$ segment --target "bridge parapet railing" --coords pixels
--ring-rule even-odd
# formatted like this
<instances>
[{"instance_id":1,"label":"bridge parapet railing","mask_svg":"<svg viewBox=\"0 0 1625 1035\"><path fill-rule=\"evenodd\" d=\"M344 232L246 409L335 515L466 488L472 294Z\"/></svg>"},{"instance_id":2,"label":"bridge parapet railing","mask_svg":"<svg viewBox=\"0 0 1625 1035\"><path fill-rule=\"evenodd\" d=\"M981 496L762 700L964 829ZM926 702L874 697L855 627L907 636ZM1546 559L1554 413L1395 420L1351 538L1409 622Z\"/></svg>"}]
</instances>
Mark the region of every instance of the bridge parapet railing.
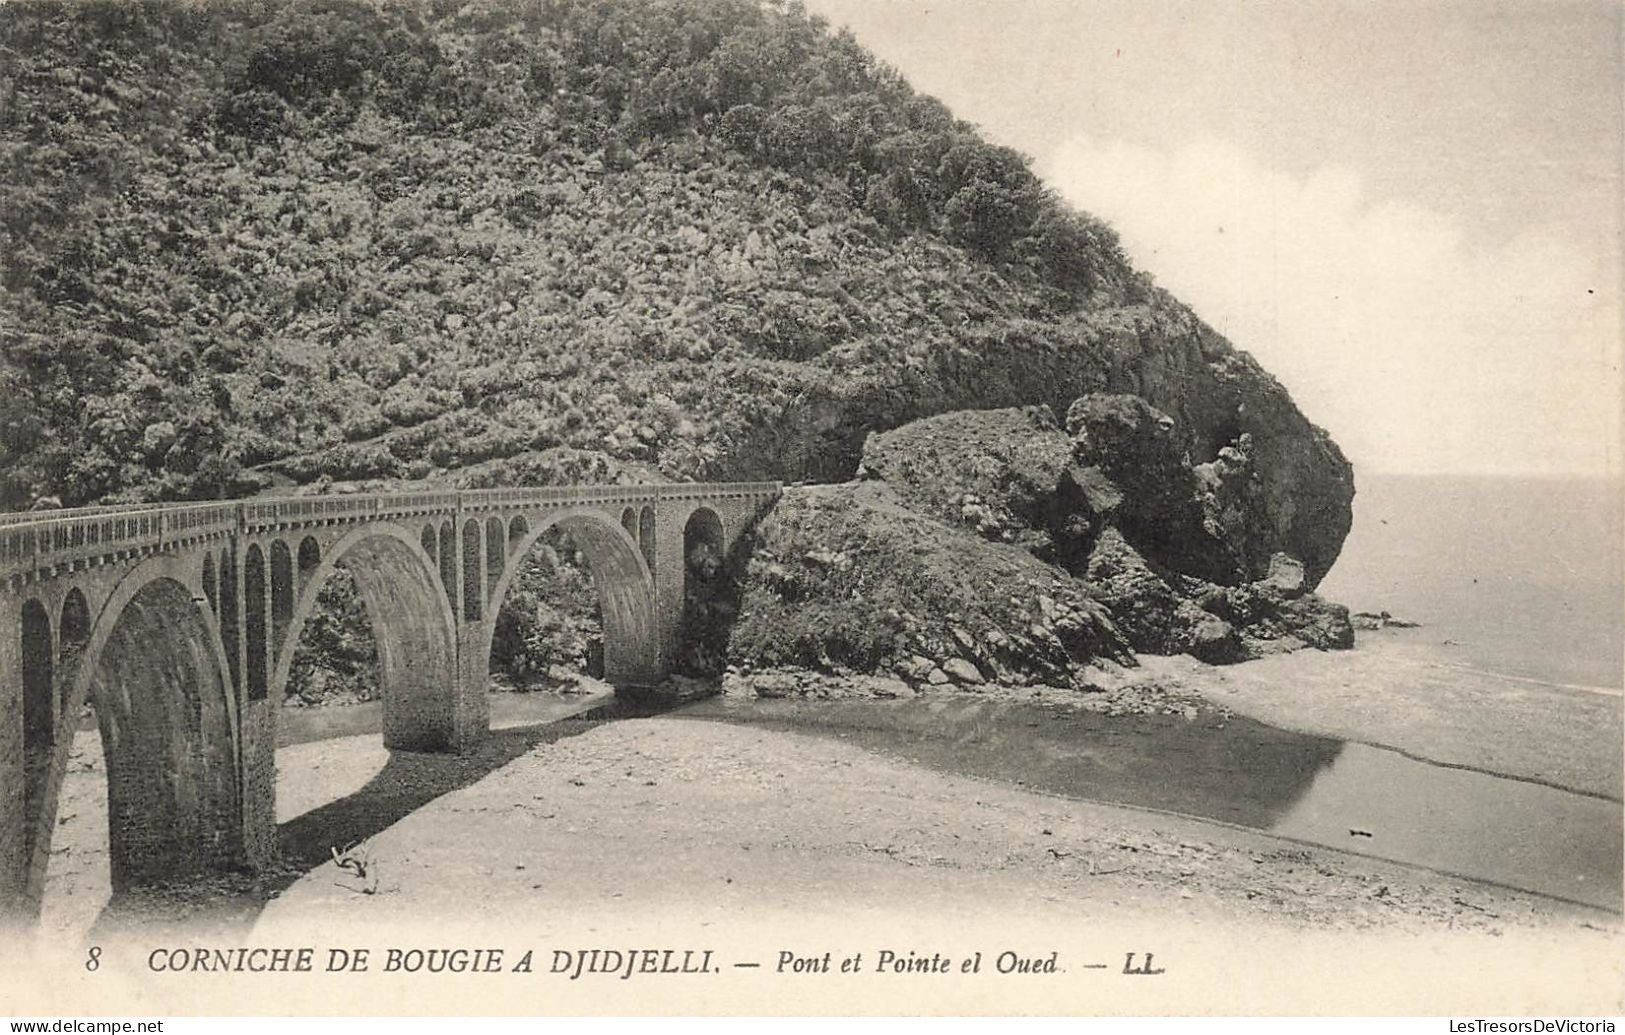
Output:
<instances>
[{"instance_id":1,"label":"bridge parapet railing","mask_svg":"<svg viewBox=\"0 0 1625 1035\"><path fill-rule=\"evenodd\" d=\"M467 490L461 494L462 505L467 508L487 510L504 507L523 507L580 504L647 502L656 498L657 485L620 485L616 486L555 486L476 490Z\"/></svg>"},{"instance_id":2,"label":"bridge parapet railing","mask_svg":"<svg viewBox=\"0 0 1625 1035\"><path fill-rule=\"evenodd\" d=\"M242 504L244 525L249 529L346 520L390 518L417 514L452 511L457 507L457 492L433 492L428 493L372 494L365 495L289 497L248 501Z\"/></svg>"},{"instance_id":3,"label":"bridge parapet railing","mask_svg":"<svg viewBox=\"0 0 1625 1035\"><path fill-rule=\"evenodd\" d=\"M158 510L175 504L153 503L132 503L68 508L57 508L0 513L0 527L74 518L114 515L146 510Z\"/></svg>"},{"instance_id":4,"label":"bridge parapet railing","mask_svg":"<svg viewBox=\"0 0 1625 1035\"><path fill-rule=\"evenodd\" d=\"M494 508L586 504L646 502L672 498L699 498L750 495L769 497L781 491L778 482L743 482L735 483L690 483L596 486L559 486L341 496L286 497L243 502L245 524L250 530L315 521L394 518L450 512L460 509L490 510Z\"/></svg>"},{"instance_id":5,"label":"bridge parapet railing","mask_svg":"<svg viewBox=\"0 0 1625 1035\"><path fill-rule=\"evenodd\" d=\"M285 525L451 513L461 509L487 510L506 507L639 503L675 499L773 497L782 490L777 482L740 482L593 486L570 486L336 496L290 497L241 501L92 507L0 515L0 574L58 565L121 551Z\"/></svg>"},{"instance_id":6,"label":"bridge parapet railing","mask_svg":"<svg viewBox=\"0 0 1625 1035\"><path fill-rule=\"evenodd\" d=\"M507 506L527 506L578 503L620 503L651 502L670 499L693 499L756 496L766 498L778 495L782 485L777 482L735 482L731 483L666 483L602 486L570 486L477 490L468 490L461 494L464 507L489 508Z\"/></svg>"},{"instance_id":7,"label":"bridge parapet railing","mask_svg":"<svg viewBox=\"0 0 1625 1035\"><path fill-rule=\"evenodd\" d=\"M229 534L237 527L237 505L232 503L204 503L200 504L148 504L129 507L81 508L71 512L57 511L30 512L27 522L15 521L0 525L0 564L9 571L35 566L65 564L122 550L161 545L167 542Z\"/></svg>"},{"instance_id":8,"label":"bridge parapet railing","mask_svg":"<svg viewBox=\"0 0 1625 1035\"><path fill-rule=\"evenodd\" d=\"M392 494L380 498L379 517L405 517L427 514L447 514L455 512L459 504L459 492L447 492Z\"/></svg>"},{"instance_id":9,"label":"bridge parapet railing","mask_svg":"<svg viewBox=\"0 0 1625 1035\"><path fill-rule=\"evenodd\" d=\"M728 498L751 497L768 498L778 496L782 491L782 483L775 481L760 481L754 482L696 483L678 483L662 486L662 498Z\"/></svg>"}]
</instances>

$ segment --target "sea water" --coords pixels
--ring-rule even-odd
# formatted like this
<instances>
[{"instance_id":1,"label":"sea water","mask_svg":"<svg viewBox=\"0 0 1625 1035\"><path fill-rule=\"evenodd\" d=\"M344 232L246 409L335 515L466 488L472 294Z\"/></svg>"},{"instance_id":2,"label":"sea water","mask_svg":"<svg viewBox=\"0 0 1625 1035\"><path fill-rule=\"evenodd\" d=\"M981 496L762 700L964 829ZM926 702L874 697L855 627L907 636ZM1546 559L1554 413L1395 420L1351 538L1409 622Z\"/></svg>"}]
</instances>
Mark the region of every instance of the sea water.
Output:
<instances>
[{"instance_id":1,"label":"sea water","mask_svg":"<svg viewBox=\"0 0 1625 1035\"><path fill-rule=\"evenodd\" d=\"M1625 558L1621 527L1625 482L1605 480L1357 474L1354 526L1334 567L1319 587L1322 595L1358 610L1391 612L1396 617L1422 622L1442 661L1541 681L1620 691L1625 667Z\"/></svg>"}]
</instances>

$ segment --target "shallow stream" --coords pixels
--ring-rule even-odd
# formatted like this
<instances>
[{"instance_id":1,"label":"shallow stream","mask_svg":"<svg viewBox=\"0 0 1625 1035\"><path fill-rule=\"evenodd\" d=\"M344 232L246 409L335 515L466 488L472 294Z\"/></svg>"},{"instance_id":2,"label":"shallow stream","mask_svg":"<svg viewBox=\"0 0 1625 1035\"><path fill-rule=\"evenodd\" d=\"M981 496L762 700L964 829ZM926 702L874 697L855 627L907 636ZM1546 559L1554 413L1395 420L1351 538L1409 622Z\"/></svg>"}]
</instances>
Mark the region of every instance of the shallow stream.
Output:
<instances>
[{"instance_id":1,"label":"shallow stream","mask_svg":"<svg viewBox=\"0 0 1625 1035\"><path fill-rule=\"evenodd\" d=\"M963 695L903 700L738 700L714 697L676 712L686 718L738 723L831 738L947 772L1004 782L1048 794L1176 812L1620 911L1621 901L1622 810L1620 802L1543 785L1420 761L1389 749L1292 732L1204 708L1171 715L1111 716L1068 707Z\"/></svg>"}]
</instances>

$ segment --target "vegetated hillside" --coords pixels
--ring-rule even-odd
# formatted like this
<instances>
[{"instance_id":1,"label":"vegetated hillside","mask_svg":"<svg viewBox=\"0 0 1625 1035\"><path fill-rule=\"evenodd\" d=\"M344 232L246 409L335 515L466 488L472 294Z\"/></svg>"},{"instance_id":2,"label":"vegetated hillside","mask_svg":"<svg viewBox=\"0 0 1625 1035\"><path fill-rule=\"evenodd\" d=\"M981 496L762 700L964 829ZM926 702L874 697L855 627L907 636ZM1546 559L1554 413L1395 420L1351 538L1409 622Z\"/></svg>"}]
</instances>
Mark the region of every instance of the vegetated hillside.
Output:
<instances>
[{"instance_id":1,"label":"vegetated hillside","mask_svg":"<svg viewBox=\"0 0 1625 1035\"><path fill-rule=\"evenodd\" d=\"M12 1L0 13L0 506L225 497L350 485L497 485L742 478L841 483L864 470L887 485L792 493L760 532L761 556L730 563L693 611L685 668L710 674L727 664L897 671L916 681L970 664L998 677L1059 681L1092 657L1195 647L1226 658L1314 638L1321 611L1261 588L1288 554L1310 589L1333 563L1350 523L1350 465L1269 375L1126 262L1109 227L1060 203L1012 150L996 146L793 2L742 0L261 0L229 3ZM566 561L526 575L502 612L495 668L517 681L586 662L597 648L588 581ZM290 693L309 701L372 694L373 651L352 588L340 580L303 645ZM1029 409L957 418L954 414L1042 406L1069 419L1038 429Z\"/></svg>"},{"instance_id":2,"label":"vegetated hillside","mask_svg":"<svg viewBox=\"0 0 1625 1035\"><path fill-rule=\"evenodd\" d=\"M0 503L230 496L316 480L435 479L479 463L487 480L564 477L594 464L640 478L840 480L853 474L866 433L946 410L1043 403L1062 413L1079 394L1135 393L1174 419L1179 440L1200 463L1247 433L1274 540L1321 575L1348 528L1349 466L1269 376L1126 263L1109 228L1060 204L1011 150L995 146L797 5L736 0L539 0L532 2L21 3L0 6L4 344L0 383Z\"/></svg>"}]
</instances>

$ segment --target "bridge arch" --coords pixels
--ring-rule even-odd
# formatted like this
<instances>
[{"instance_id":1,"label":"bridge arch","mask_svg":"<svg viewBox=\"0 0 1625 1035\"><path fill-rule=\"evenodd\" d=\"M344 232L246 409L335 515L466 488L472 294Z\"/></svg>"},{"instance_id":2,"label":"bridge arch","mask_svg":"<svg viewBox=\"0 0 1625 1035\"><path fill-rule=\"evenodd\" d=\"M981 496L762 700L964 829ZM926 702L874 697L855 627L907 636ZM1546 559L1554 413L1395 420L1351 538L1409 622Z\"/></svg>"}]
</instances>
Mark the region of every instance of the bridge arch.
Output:
<instances>
[{"instance_id":1,"label":"bridge arch","mask_svg":"<svg viewBox=\"0 0 1625 1035\"><path fill-rule=\"evenodd\" d=\"M682 529L682 568L683 606L676 666L691 675L713 676L720 674L726 663L729 635L738 611L738 591L729 557L727 532L721 517L711 507L699 506L689 512Z\"/></svg>"},{"instance_id":2,"label":"bridge arch","mask_svg":"<svg viewBox=\"0 0 1625 1035\"><path fill-rule=\"evenodd\" d=\"M587 557L603 619L605 676L610 682L645 680L658 671L659 636L652 574L635 537L610 514L590 509L572 509L549 514L514 540L491 601L489 614L496 616L528 552L552 528L564 530ZM489 663L496 621L485 622L482 657Z\"/></svg>"},{"instance_id":3,"label":"bridge arch","mask_svg":"<svg viewBox=\"0 0 1625 1035\"><path fill-rule=\"evenodd\" d=\"M447 599L454 604L458 600L459 580L458 568L459 564L455 529L450 519L441 522L439 527L437 556L439 564L439 570Z\"/></svg>"},{"instance_id":4,"label":"bridge arch","mask_svg":"<svg viewBox=\"0 0 1625 1035\"><path fill-rule=\"evenodd\" d=\"M219 607L218 612L219 630L225 649L232 685L241 687L241 674L238 650L241 640L241 618L238 605L238 573L233 550L227 547L221 551L218 568L219 590Z\"/></svg>"},{"instance_id":5,"label":"bridge arch","mask_svg":"<svg viewBox=\"0 0 1625 1035\"><path fill-rule=\"evenodd\" d=\"M322 556L320 544L314 536L306 535L301 541L298 551L297 561L298 569L301 580L308 581L309 575L320 563Z\"/></svg>"},{"instance_id":6,"label":"bridge arch","mask_svg":"<svg viewBox=\"0 0 1625 1035\"><path fill-rule=\"evenodd\" d=\"M242 862L239 720L230 685L230 671L219 627L200 590L198 569L173 557L155 557L132 569L113 591L85 641L65 706L73 709L88 698L95 708L105 759L112 886L117 891L206 871L231 868ZM43 876L43 866L36 848L36 871Z\"/></svg>"},{"instance_id":7,"label":"bridge arch","mask_svg":"<svg viewBox=\"0 0 1625 1035\"><path fill-rule=\"evenodd\" d=\"M250 544L244 554L243 581L245 606L243 619L246 630L245 652L248 700L263 700L269 696L269 652L273 649L266 620L267 575L265 555L259 544Z\"/></svg>"},{"instance_id":8,"label":"bridge arch","mask_svg":"<svg viewBox=\"0 0 1625 1035\"><path fill-rule=\"evenodd\" d=\"M204 592L211 608L218 614L219 608L219 581L212 549L204 554L202 566L202 580Z\"/></svg>"},{"instance_id":9,"label":"bridge arch","mask_svg":"<svg viewBox=\"0 0 1625 1035\"><path fill-rule=\"evenodd\" d=\"M50 612L39 599L28 598L21 609L20 633L25 745L42 743L48 746L54 734L56 709L54 695L55 650Z\"/></svg>"},{"instance_id":10,"label":"bridge arch","mask_svg":"<svg viewBox=\"0 0 1625 1035\"><path fill-rule=\"evenodd\" d=\"M482 598L488 600L492 598L501 575L507 550L507 533L503 520L494 516L487 519L485 526L485 583L481 588Z\"/></svg>"},{"instance_id":11,"label":"bridge arch","mask_svg":"<svg viewBox=\"0 0 1625 1035\"><path fill-rule=\"evenodd\" d=\"M482 566L484 554L482 540L482 523L476 517L465 520L462 531L462 602L463 618L468 621L478 621L482 615L481 602L486 589Z\"/></svg>"},{"instance_id":12,"label":"bridge arch","mask_svg":"<svg viewBox=\"0 0 1625 1035\"><path fill-rule=\"evenodd\" d=\"M56 680L63 689L58 704L64 715L70 703L70 690L91 634L91 618L88 600L80 588L73 586L64 597L58 629L57 668Z\"/></svg>"},{"instance_id":13,"label":"bridge arch","mask_svg":"<svg viewBox=\"0 0 1625 1035\"><path fill-rule=\"evenodd\" d=\"M419 536L396 525L384 523L355 530L334 543L310 572L294 606L280 647L270 690L279 703L286 686L296 646L325 583L341 563L352 576L361 595L378 651L385 745L391 749L427 751L453 747L454 689L457 683L455 619L442 586L442 569L423 547L429 536Z\"/></svg>"},{"instance_id":14,"label":"bridge arch","mask_svg":"<svg viewBox=\"0 0 1625 1035\"><path fill-rule=\"evenodd\" d=\"M684 537L685 553L702 545L720 556L725 552L727 540L725 527L719 515L709 507L700 506L693 509L687 517L684 527Z\"/></svg>"},{"instance_id":15,"label":"bridge arch","mask_svg":"<svg viewBox=\"0 0 1625 1035\"><path fill-rule=\"evenodd\" d=\"M270 578L272 633L273 642L281 645L284 641L284 634L291 616L295 588L293 555L285 540L277 539L270 544Z\"/></svg>"}]
</instances>

